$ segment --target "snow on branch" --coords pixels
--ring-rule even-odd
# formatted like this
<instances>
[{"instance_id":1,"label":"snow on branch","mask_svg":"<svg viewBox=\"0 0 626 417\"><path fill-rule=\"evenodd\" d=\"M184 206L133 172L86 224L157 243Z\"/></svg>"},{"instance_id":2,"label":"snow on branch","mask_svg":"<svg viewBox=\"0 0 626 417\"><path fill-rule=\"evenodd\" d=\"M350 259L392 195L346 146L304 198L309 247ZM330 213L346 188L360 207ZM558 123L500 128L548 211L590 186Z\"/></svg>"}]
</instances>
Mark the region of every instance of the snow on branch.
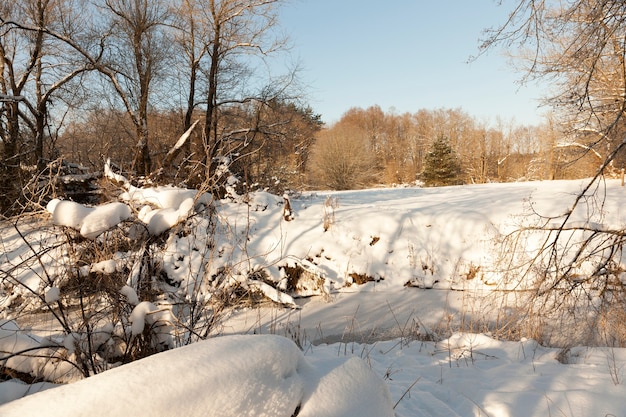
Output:
<instances>
[{"instance_id":1,"label":"snow on branch","mask_svg":"<svg viewBox=\"0 0 626 417\"><path fill-rule=\"evenodd\" d=\"M164 165L166 165L172 161L180 151L189 138L191 134L199 122L197 119L189 128L186 132L182 134L176 143L170 150L167 154L165 160Z\"/></svg>"},{"instance_id":2,"label":"snow on branch","mask_svg":"<svg viewBox=\"0 0 626 417\"><path fill-rule=\"evenodd\" d=\"M121 184L125 186L129 186L131 184L130 183L127 178L120 174L115 173L111 167L111 162L109 157L106 162L104 166L104 175L108 178Z\"/></svg>"},{"instance_id":3,"label":"snow on branch","mask_svg":"<svg viewBox=\"0 0 626 417\"><path fill-rule=\"evenodd\" d=\"M601 160L603 160L603 158L596 150L589 146L576 142L562 142L564 143L559 143L555 145L555 148L577 147L579 147L591 152Z\"/></svg>"},{"instance_id":4,"label":"snow on branch","mask_svg":"<svg viewBox=\"0 0 626 417\"><path fill-rule=\"evenodd\" d=\"M23 96L16 96L4 94L0 94L0 102L15 102L24 101L27 99Z\"/></svg>"}]
</instances>

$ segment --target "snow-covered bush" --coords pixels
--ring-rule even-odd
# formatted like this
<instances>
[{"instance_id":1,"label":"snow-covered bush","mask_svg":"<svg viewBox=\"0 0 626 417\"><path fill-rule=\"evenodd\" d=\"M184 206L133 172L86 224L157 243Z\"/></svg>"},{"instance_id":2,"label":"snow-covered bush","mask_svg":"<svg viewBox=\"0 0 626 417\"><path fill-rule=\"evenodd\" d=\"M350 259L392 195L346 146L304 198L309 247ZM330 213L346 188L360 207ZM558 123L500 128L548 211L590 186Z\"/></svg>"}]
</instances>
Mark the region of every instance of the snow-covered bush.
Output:
<instances>
[{"instance_id":1,"label":"snow-covered bush","mask_svg":"<svg viewBox=\"0 0 626 417\"><path fill-rule=\"evenodd\" d=\"M234 215L236 225L231 224L232 218L216 215L215 205L226 204L195 190L167 187L136 188L122 176L113 172L107 162L104 175L123 187L119 200L96 206L89 206L66 200L52 199L47 206L48 217L41 221L15 222L14 233L4 245L6 254L0 258L0 306L5 316L14 319L10 332L18 338L3 337L2 351L12 353L24 349L19 340L28 341L27 350L3 362L6 367L47 380L66 381L98 373L117 363L124 363L200 340L220 332L219 323L226 309L240 304L265 300L292 307L297 307L290 291L308 293L328 291L322 277L315 287L310 283L306 288L288 280L278 264L272 265L264 254L255 254L247 249L248 234L255 226L249 216ZM262 192L241 197L232 188L227 194L233 206L260 213L273 213L287 200ZM47 337L41 340L37 330L27 330L19 324L33 319L47 323ZM314 268L310 265L305 267L315 277Z\"/></svg>"}]
</instances>

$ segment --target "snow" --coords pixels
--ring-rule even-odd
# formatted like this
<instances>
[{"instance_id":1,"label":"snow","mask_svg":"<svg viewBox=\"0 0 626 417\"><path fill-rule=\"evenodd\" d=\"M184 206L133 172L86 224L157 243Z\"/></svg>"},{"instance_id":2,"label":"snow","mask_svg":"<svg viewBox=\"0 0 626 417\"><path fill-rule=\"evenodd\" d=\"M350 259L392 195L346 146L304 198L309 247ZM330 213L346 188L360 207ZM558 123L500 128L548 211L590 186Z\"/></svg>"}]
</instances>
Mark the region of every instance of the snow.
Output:
<instances>
[{"instance_id":1,"label":"snow","mask_svg":"<svg viewBox=\"0 0 626 417\"><path fill-rule=\"evenodd\" d=\"M138 216L139 220L146 224L148 231L151 235L158 235L171 228L177 224L185 220L194 213L194 208L199 208L208 205L211 200L210 194L199 194L196 190L184 189L173 187L161 187L142 189L130 185L128 191L120 196L121 199L135 204L143 205Z\"/></svg>"},{"instance_id":2,"label":"snow","mask_svg":"<svg viewBox=\"0 0 626 417\"><path fill-rule=\"evenodd\" d=\"M196 190L165 186L150 188L138 188L133 186L129 186L127 191L119 197L123 200L140 204L150 204L162 209L167 209L171 208L178 209L186 200L191 199L197 204L207 204L212 200L209 194L199 194Z\"/></svg>"},{"instance_id":3,"label":"snow","mask_svg":"<svg viewBox=\"0 0 626 417\"><path fill-rule=\"evenodd\" d=\"M46 389L55 387L53 384L47 383L26 384L18 380L10 380L2 383L0 391L0 404L3 404L17 398L20 398Z\"/></svg>"},{"instance_id":4,"label":"snow","mask_svg":"<svg viewBox=\"0 0 626 417\"><path fill-rule=\"evenodd\" d=\"M284 220L284 198L260 191L238 198L212 202L207 195L174 187L134 188L111 171L109 175L127 185L122 201L92 208L67 201L53 200L47 207L55 224L75 229L90 240L136 215L137 224L155 236L184 223L184 233L171 233L152 255L182 296L211 297L203 280L229 268L228 285L257 290L280 306L234 310L220 330L222 335L186 347L169 350L80 381L11 401L26 392L13 381L0 383L1 415L91 415L139 415L292 416L297 407L299 416L508 416L541 417L554 414L570 417L623 415L626 405L622 389L626 375L626 348L571 346L567 349L543 346L534 340L501 341L478 326L475 333L457 333L441 338L435 333L453 328L454 321L471 316L486 320L501 313L497 303L483 297L499 289L511 289L498 271L502 237L523 226L530 230L518 256L526 260L542 243L546 233L538 227L558 223L586 182L562 181L475 185L426 189L408 188L309 193L289 197L291 221ZM171 328L177 319L169 306L140 300L136 289L143 251L125 253L81 267L79 276L88 280L90 273L108 274L128 268L128 278L119 291L131 304L129 336L139 337L147 326L160 328L157 350L172 349ZM61 291L55 282L43 282L40 265L19 269L29 254L15 233L3 232L0 271L9 271L20 285L0 303L3 308L30 289L50 302L60 299ZM597 201L590 197L568 220L568 225L604 231L623 228L626 223L626 193L617 180L608 180ZM50 349L53 340L35 336L8 319L0 324L0 351ZM37 356L9 357L5 363L23 372L62 375L71 371L67 362L40 361ZM310 277L306 289L288 295L285 268L300 265ZM55 262L68 263L67 256L51 251L40 259L54 271ZM61 342L69 351L84 341L84 334L69 334ZM214 203L215 224L202 215L202 207ZM595 263L575 266L582 275L594 272ZM115 330L105 324L100 334L103 341ZM44 247L47 237L42 235L33 247ZM355 283L360 278L370 281L362 285Z\"/></svg>"},{"instance_id":5,"label":"snow","mask_svg":"<svg viewBox=\"0 0 626 417\"><path fill-rule=\"evenodd\" d=\"M180 137L176 143L170 150L167 155L166 160L172 156L179 150L180 150L188 139L198 123L199 123L199 120L196 120L184 133L184 134L180 136Z\"/></svg>"},{"instance_id":6,"label":"snow","mask_svg":"<svg viewBox=\"0 0 626 417\"><path fill-rule=\"evenodd\" d=\"M67 375L71 374L75 370L70 363L55 359L52 360L46 359L51 356L54 345L43 339L33 335L22 332L19 326L13 320L0 320L0 351L3 356L8 352L26 352L31 354L24 356L17 356L8 355L3 363L4 365L20 372L31 373L34 369L35 377L42 377L61 380ZM0 385L0 396L5 396L7 393L2 393L4 384Z\"/></svg>"},{"instance_id":7,"label":"snow","mask_svg":"<svg viewBox=\"0 0 626 417\"><path fill-rule=\"evenodd\" d=\"M582 186L582 180L478 185L436 188L402 188L302 194L299 198L290 198L290 204L297 219L287 222L282 220L282 199L262 192L253 193L249 198L249 206L223 203L216 207L230 233L219 245L219 252L228 255L231 265L248 267L250 261L256 267L268 268L276 281L280 279L279 267L288 264L294 259L311 261L318 272L324 275L331 290L346 288L355 280L350 274L360 274L374 281L377 290L399 288L408 283L418 287L448 289L465 289L471 286L480 288L501 281L496 265L499 257L499 238L522 226L534 226L537 220L532 211L547 215L561 214L567 210ZM626 222L620 203L623 192L618 181L611 181L604 204L605 218L592 220L606 228L619 227ZM588 222L585 210L578 210L569 222ZM233 245L233 237L242 236L249 233L251 241ZM481 267L475 280L466 280L467 276L476 265ZM538 234L527 243L529 249L541 242L542 235ZM324 203L330 197L336 202L334 209ZM323 223L331 218L327 232Z\"/></svg>"},{"instance_id":8,"label":"snow","mask_svg":"<svg viewBox=\"0 0 626 417\"><path fill-rule=\"evenodd\" d=\"M136 292L133 288L128 285L124 285L120 290L120 294L124 295L130 304L135 305L139 304L139 301L138 296Z\"/></svg>"},{"instance_id":9,"label":"snow","mask_svg":"<svg viewBox=\"0 0 626 417\"><path fill-rule=\"evenodd\" d=\"M541 346L536 341L502 342L481 334L456 334L438 343L402 340L381 341L373 344L345 343L309 346L303 354L292 341L277 335L245 335L224 336L158 354L105 372L84 380L0 405L0 415L5 417L44 414L51 417L141 415L162 416L181 415L242 416L291 416L300 404L299 416L354 416L373 417L394 415L400 417L517 416L521 417L559 415L574 417L621 415L626 406L623 394L624 364L626 360L626 349L576 347L566 351ZM16 390L15 382L0 384L0 398ZM610 369L616 365L619 384L612 377ZM25 389L20 386L15 394L21 395Z\"/></svg>"},{"instance_id":10,"label":"snow","mask_svg":"<svg viewBox=\"0 0 626 417\"><path fill-rule=\"evenodd\" d=\"M70 201L64 201L57 199L53 199L48 203L47 208L48 212L52 215L53 222L58 225L65 226L78 230L82 236L90 239L94 239L106 231L110 229L131 216L131 210L125 203L117 202L102 205L97 207L88 207L81 204Z\"/></svg>"},{"instance_id":11,"label":"snow","mask_svg":"<svg viewBox=\"0 0 626 417\"><path fill-rule=\"evenodd\" d=\"M57 287L51 287L46 290L44 296L46 303L54 303L59 299L60 295L60 289Z\"/></svg>"},{"instance_id":12,"label":"snow","mask_svg":"<svg viewBox=\"0 0 626 417\"><path fill-rule=\"evenodd\" d=\"M104 166L104 175L108 178L115 182L126 185L130 184L129 183L129 181L123 176L119 174L115 173L111 167L111 163L110 158L108 158Z\"/></svg>"},{"instance_id":13,"label":"snow","mask_svg":"<svg viewBox=\"0 0 626 417\"><path fill-rule=\"evenodd\" d=\"M375 374L363 360L357 357L350 357L347 361L343 358L335 359L329 359L325 362L318 362L312 373L316 376L311 377L307 385L312 392L306 396L299 416L308 416L312 417L323 416L393 416L391 395L381 377Z\"/></svg>"},{"instance_id":14,"label":"snow","mask_svg":"<svg viewBox=\"0 0 626 417\"><path fill-rule=\"evenodd\" d=\"M247 283L251 288L259 291L265 295L269 299L279 304L292 307L297 308L297 305L292 297L263 282L254 280L252 280Z\"/></svg>"},{"instance_id":15,"label":"snow","mask_svg":"<svg viewBox=\"0 0 626 417\"><path fill-rule=\"evenodd\" d=\"M132 334L136 336L142 333L144 329L146 322L146 315L158 310L156 306L149 302L145 301L138 304L133 310L130 316L131 328Z\"/></svg>"},{"instance_id":16,"label":"snow","mask_svg":"<svg viewBox=\"0 0 626 417\"><path fill-rule=\"evenodd\" d=\"M194 208L199 208L208 204L211 200L210 196L206 194L198 195L198 191L171 187L162 187L143 189L128 185L128 191L121 195L121 199L130 203L143 205L139 212L138 217L146 226L148 231L151 235L158 235L185 220L194 213ZM89 207L75 202L53 199L47 204L47 209L56 225L69 227L77 230L85 237L94 239L106 231L131 217L131 209L127 204L120 202L111 203L96 207ZM109 175L121 181L125 179L117 174L112 173Z\"/></svg>"},{"instance_id":17,"label":"snow","mask_svg":"<svg viewBox=\"0 0 626 417\"><path fill-rule=\"evenodd\" d=\"M78 382L38 393L0 406L0 415L7 417L40 414L52 417L94 416L107 417L148 415L153 416L247 416L290 417L299 407L301 416L331 417L346 417L355 415L377 417L393 416L390 394L386 385L361 359L352 358L311 365L293 342L283 337L271 335L244 336L240 335L216 338L152 356L108 371ZM349 406L356 403L356 409Z\"/></svg>"},{"instance_id":18,"label":"snow","mask_svg":"<svg viewBox=\"0 0 626 417\"><path fill-rule=\"evenodd\" d=\"M133 309L129 318L131 325L131 335L136 336L141 334L146 326L150 326L154 328L161 328L155 332L157 339L155 342L155 347L159 347L165 349L173 347L170 329L171 325L175 320L169 309L161 309L152 303L147 301L143 301L136 305Z\"/></svg>"},{"instance_id":19,"label":"snow","mask_svg":"<svg viewBox=\"0 0 626 417\"><path fill-rule=\"evenodd\" d=\"M574 348L568 353L569 363L557 362L561 350L542 347L532 340L523 340L519 342L499 342L483 335L458 334L447 340L437 343L411 343L403 347L393 346L393 342L380 342L371 355L374 369L389 373L389 383L393 398L399 398L404 391L417 380L411 391L411 398L400 402L396 408L397 416L539 416L560 415L571 417L622 415L626 405L626 400L622 397L623 385L616 385L608 372L607 352L602 349ZM618 349L622 365L625 358L623 349ZM390 351L382 356L380 351Z\"/></svg>"},{"instance_id":20,"label":"snow","mask_svg":"<svg viewBox=\"0 0 626 417\"><path fill-rule=\"evenodd\" d=\"M178 208L173 208L151 209L150 206L145 206L139 213L139 219L146 224L148 231L151 235L158 235L169 229L189 217L193 211L194 202L192 198L187 198L181 202Z\"/></svg>"},{"instance_id":21,"label":"snow","mask_svg":"<svg viewBox=\"0 0 626 417\"><path fill-rule=\"evenodd\" d=\"M117 265L114 259L106 260L83 266L79 270L80 276L86 276L92 272L98 272L104 274L113 274L117 269Z\"/></svg>"}]
</instances>

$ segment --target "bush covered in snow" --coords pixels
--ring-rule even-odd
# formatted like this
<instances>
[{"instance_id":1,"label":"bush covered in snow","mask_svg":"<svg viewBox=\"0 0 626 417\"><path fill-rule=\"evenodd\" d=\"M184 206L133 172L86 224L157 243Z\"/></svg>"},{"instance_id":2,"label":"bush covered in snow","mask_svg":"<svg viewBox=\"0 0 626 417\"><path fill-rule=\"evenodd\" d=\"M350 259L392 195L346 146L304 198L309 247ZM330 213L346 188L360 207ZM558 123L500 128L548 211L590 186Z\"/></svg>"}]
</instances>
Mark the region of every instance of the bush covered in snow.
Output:
<instances>
[{"instance_id":1,"label":"bush covered in snow","mask_svg":"<svg viewBox=\"0 0 626 417\"><path fill-rule=\"evenodd\" d=\"M227 200L221 202L195 190L172 187L134 187L124 177L114 173L107 164L104 174L124 187L117 201L95 206L89 206L66 200L52 199L47 205L47 215L42 219L6 223L2 237L4 252L0 259L3 275L0 281L0 307L8 319L1 324L0 350L7 352L24 351L4 363L7 368L40 379L57 382L68 381L102 372L117 363L124 363L203 339L220 332L220 321L228 308L268 301L290 308L297 308L293 296L328 294L329 285L322 272L305 259L283 257L272 247L259 253L247 242L260 221L286 222L293 219L281 210L288 200L262 192L239 196L231 189ZM32 321L45 324L45 328L31 328ZM237 213L226 213L229 204L236 208Z\"/></svg>"}]
</instances>

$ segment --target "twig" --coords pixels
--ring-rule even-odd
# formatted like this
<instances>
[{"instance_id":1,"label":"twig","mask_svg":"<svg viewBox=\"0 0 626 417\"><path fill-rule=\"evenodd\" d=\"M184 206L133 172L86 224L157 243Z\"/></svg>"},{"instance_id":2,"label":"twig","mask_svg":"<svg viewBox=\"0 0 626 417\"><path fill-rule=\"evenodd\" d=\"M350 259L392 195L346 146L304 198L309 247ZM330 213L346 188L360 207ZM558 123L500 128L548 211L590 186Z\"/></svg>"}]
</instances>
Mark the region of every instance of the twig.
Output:
<instances>
[{"instance_id":1,"label":"twig","mask_svg":"<svg viewBox=\"0 0 626 417\"><path fill-rule=\"evenodd\" d=\"M405 397L421 378L421 376L420 376L406 389L402 395L394 405L393 408L394 410L403 399Z\"/></svg>"}]
</instances>

